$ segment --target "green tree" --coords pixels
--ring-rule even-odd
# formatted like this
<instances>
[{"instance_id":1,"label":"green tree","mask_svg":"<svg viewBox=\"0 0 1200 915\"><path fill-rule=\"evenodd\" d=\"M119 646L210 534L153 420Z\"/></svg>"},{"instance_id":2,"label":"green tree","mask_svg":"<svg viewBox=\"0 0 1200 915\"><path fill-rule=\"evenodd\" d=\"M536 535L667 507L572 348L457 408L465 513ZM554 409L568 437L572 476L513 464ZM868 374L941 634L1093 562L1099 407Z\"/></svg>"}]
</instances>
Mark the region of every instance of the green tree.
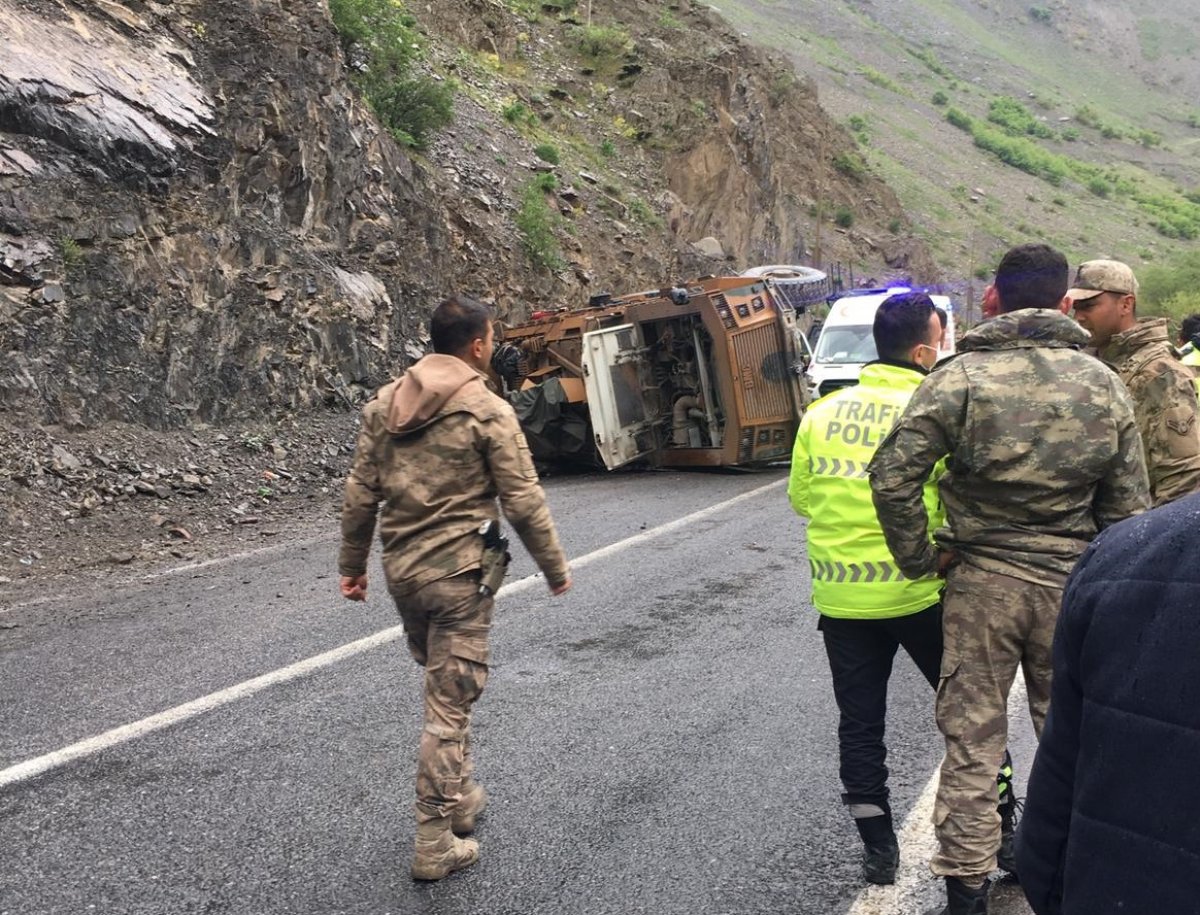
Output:
<instances>
[{"instance_id":1,"label":"green tree","mask_svg":"<svg viewBox=\"0 0 1200 915\"><path fill-rule=\"evenodd\" d=\"M1162 315L1178 320L1187 315L1200 312L1200 251L1190 251L1169 264L1153 266L1140 271L1139 308L1149 314Z\"/></svg>"}]
</instances>

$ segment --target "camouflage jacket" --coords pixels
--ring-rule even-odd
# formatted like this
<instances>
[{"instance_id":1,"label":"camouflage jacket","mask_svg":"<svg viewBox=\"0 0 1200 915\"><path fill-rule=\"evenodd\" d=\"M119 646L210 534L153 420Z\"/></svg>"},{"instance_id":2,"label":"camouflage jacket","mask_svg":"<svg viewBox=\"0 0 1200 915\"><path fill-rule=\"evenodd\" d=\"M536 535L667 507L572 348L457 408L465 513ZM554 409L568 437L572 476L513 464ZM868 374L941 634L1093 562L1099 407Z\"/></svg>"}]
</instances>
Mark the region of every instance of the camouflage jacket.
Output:
<instances>
[{"instance_id":1,"label":"camouflage jacket","mask_svg":"<svg viewBox=\"0 0 1200 915\"><path fill-rule=\"evenodd\" d=\"M1153 503L1158 506L1200 490L1200 407L1191 369L1181 363L1170 344L1165 317L1140 320L1134 327L1113 337L1099 354L1119 375L1132 396L1143 444Z\"/></svg>"},{"instance_id":2,"label":"camouflage jacket","mask_svg":"<svg viewBox=\"0 0 1200 915\"><path fill-rule=\"evenodd\" d=\"M433 354L422 359L399 380L383 388L365 408L353 463L345 488L339 568L343 576L364 574L378 512L385 573L391 592L402 595L427 583L480 567L484 542L478 532L483 521L499 518L495 499L552 586L563 584L570 575L525 439L511 405L488 389L486 379L465 362L453 356Z\"/></svg>"},{"instance_id":3,"label":"camouflage jacket","mask_svg":"<svg viewBox=\"0 0 1200 915\"><path fill-rule=\"evenodd\" d=\"M936 569L937 551L927 538L922 486L939 459L947 456L947 470L938 484L948 520L935 534L938 544L979 568L1042 584L1061 585L1081 552L1100 529L1149 507L1148 484L1132 401L1116 375L1097 360L1079 351L1090 336L1064 314L1046 309L1025 309L1002 315L977 327L959 341L959 355L936 369L918 388L906 411L869 464L874 503L891 552L906 576L917 578Z\"/></svg>"}]
</instances>

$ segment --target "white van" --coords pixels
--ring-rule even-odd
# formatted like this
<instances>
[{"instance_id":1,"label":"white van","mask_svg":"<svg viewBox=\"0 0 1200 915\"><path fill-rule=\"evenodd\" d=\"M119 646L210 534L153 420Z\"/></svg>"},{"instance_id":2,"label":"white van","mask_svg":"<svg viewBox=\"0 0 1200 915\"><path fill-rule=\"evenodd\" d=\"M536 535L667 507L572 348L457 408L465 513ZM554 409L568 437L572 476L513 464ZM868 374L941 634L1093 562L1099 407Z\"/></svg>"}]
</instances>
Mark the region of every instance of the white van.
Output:
<instances>
[{"instance_id":1,"label":"white van","mask_svg":"<svg viewBox=\"0 0 1200 915\"><path fill-rule=\"evenodd\" d=\"M908 287L893 287L886 289L866 289L845 295L834 302L822 327L806 374L814 399L858 382L859 374L865 364L878 358L872 332L875 314L880 304L892 295L913 291ZM954 314L950 299L943 295L929 295L932 301L947 312L948 320L939 356L951 355L955 348L955 331Z\"/></svg>"}]
</instances>

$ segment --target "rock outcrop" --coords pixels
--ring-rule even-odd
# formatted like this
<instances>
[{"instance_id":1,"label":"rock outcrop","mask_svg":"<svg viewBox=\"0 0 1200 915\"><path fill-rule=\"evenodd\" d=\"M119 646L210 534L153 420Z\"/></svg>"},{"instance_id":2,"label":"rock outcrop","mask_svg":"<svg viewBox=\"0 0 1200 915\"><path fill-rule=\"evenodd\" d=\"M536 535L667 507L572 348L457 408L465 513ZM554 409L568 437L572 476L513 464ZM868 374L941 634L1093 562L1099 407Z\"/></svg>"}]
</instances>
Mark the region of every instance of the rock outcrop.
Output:
<instances>
[{"instance_id":1,"label":"rock outcrop","mask_svg":"<svg viewBox=\"0 0 1200 915\"><path fill-rule=\"evenodd\" d=\"M888 188L870 175L847 177L831 164L852 141L822 114L812 88L795 82L781 60L749 47L706 9L683 1L668 6L687 28L668 35L657 21L662 4L630 1L606 4L607 13L636 36L605 85L572 50L578 24L550 16L528 23L498 0L446 0L411 8L428 34L427 68L461 83L455 122L422 157L398 146L355 93L325 2L290 0L0 0L0 409L13 417L83 429L114 419L162 429L353 403L424 350L423 319L430 304L451 288L486 296L508 315L541 303L576 303L592 292L658 285L687 274L806 259L817 236L823 255L920 275L932 270L925 250L894 232L904 218ZM531 176L550 167L533 156L535 141L548 139L564 152L557 189L546 193L566 267L540 270L530 262L513 219ZM813 224L837 205L854 208L854 229ZM517 99L536 115L523 129L501 115ZM727 260L699 255L692 243L712 236Z\"/></svg>"}]
</instances>

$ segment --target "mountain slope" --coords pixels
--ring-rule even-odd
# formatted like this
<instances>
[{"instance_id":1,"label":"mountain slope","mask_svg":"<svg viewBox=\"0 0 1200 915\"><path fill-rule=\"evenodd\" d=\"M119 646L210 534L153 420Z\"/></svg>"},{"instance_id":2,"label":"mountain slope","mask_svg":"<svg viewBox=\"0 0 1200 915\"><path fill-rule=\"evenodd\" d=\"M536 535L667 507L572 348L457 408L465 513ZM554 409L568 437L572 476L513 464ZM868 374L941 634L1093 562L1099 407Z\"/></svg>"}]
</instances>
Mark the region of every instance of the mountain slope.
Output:
<instances>
[{"instance_id":1,"label":"mountain slope","mask_svg":"<svg viewBox=\"0 0 1200 915\"><path fill-rule=\"evenodd\" d=\"M1141 266L1192 246L1200 228L1200 103L1200 70L1195 64L1200 38L1200 9L1182 0L1068 3L1060 0L1027 6L975 0L918 0L897 4L856 0L734 0L720 3L721 11L749 35L785 50L818 85L823 105L856 131L868 162L893 186L948 277L967 281L987 273L1004 247L1022 241L1044 239L1064 249L1073 261L1108 253ZM973 132L947 122L950 108L965 116ZM1038 171L1038 150L1047 156L1039 176L1007 163L1000 156Z\"/></svg>"}]
</instances>

